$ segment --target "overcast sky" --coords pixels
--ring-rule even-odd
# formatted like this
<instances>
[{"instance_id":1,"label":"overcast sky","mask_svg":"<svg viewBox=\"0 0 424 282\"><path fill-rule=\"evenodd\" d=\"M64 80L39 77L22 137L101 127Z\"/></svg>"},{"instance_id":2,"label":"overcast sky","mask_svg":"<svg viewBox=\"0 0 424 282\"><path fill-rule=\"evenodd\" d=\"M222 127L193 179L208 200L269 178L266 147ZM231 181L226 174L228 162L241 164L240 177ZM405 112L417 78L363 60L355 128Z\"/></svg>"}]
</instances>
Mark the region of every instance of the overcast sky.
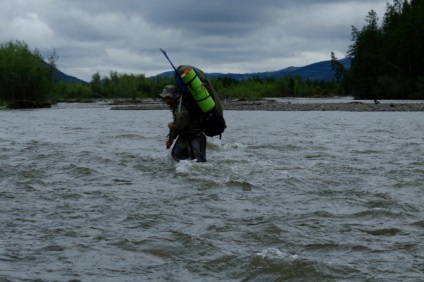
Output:
<instances>
[{"instance_id":1,"label":"overcast sky","mask_svg":"<svg viewBox=\"0 0 424 282\"><path fill-rule=\"evenodd\" d=\"M164 48L175 65L184 64L191 64L207 72L240 73L273 71L292 66L303 66L316 62L330 59L330 52L334 51L337 57L341 58L345 56L351 41L351 25L361 28L365 23L365 17L372 8L382 20L388 0L196 0L27 0L1 0L0 17L0 43L15 39L25 41L31 49L37 48L45 57L55 49L58 56L57 67L67 74L89 81L94 73L99 72L101 76L108 76L111 70L121 73L144 74L149 77L172 69L159 50Z\"/></svg>"}]
</instances>

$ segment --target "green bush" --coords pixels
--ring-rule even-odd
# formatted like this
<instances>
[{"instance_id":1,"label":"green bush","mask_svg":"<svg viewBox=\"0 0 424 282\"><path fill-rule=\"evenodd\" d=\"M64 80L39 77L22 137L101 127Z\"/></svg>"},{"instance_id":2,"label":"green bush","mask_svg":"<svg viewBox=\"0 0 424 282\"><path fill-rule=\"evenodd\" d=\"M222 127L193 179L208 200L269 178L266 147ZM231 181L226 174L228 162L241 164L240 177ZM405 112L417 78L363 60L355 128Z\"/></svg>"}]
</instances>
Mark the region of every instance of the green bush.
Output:
<instances>
[{"instance_id":1,"label":"green bush","mask_svg":"<svg viewBox=\"0 0 424 282\"><path fill-rule=\"evenodd\" d=\"M24 101L34 103L44 103L49 100L53 82L54 66L54 55L51 56L49 64L44 61L38 50L30 51L27 44L22 41L11 41L0 44L0 100L9 104Z\"/></svg>"}]
</instances>

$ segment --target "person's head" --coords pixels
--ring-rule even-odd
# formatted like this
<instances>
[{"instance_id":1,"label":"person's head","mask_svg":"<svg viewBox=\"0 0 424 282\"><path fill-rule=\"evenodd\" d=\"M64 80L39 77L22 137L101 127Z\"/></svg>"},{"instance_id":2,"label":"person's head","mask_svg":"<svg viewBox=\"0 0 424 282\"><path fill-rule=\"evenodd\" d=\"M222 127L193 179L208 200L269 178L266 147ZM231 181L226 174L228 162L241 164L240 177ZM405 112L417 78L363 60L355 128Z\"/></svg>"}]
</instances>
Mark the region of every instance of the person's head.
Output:
<instances>
[{"instance_id":1,"label":"person's head","mask_svg":"<svg viewBox=\"0 0 424 282\"><path fill-rule=\"evenodd\" d=\"M162 93L159 94L159 95L162 99L162 100L168 104L170 104L174 103L177 98L179 98L180 95L177 88L173 85L166 85L163 89Z\"/></svg>"}]
</instances>

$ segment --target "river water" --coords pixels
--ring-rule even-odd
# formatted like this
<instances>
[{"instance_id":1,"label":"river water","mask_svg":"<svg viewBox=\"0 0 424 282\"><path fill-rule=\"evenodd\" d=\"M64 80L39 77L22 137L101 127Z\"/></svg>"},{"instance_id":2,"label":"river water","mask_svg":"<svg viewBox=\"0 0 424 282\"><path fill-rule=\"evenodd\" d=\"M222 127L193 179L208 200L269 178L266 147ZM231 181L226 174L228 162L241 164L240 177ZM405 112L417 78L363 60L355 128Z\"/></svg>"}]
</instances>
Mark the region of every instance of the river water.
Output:
<instances>
[{"instance_id":1,"label":"river water","mask_svg":"<svg viewBox=\"0 0 424 282\"><path fill-rule=\"evenodd\" d=\"M165 148L166 125L172 114L168 111L111 111L108 106L100 104L60 104L52 109L0 111L0 281L331 281L424 281L424 112L365 113L337 112L251 112L229 111L225 112L228 128L222 139L208 138L208 163L174 162Z\"/></svg>"}]
</instances>

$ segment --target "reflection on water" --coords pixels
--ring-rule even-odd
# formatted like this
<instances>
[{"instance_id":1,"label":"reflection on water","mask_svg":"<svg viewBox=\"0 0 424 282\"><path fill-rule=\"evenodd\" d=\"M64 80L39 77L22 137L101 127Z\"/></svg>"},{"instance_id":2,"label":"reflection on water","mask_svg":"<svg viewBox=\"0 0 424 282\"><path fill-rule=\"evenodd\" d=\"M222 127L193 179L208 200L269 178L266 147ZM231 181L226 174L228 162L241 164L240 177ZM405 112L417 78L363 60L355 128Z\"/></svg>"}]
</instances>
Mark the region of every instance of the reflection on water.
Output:
<instances>
[{"instance_id":1,"label":"reflection on water","mask_svg":"<svg viewBox=\"0 0 424 282\"><path fill-rule=\"evenodd\" d=\"M172 114L168 111L111 111L106 103L62 105L50 109L19 111L0 111L0 188L0 281L137 281L141 280L202 281L229 280L282 281L286 280L307 281L366 281L418 281L422 279L424 221L423 216L423 113L277 112L226 112L228 127L221 140L208 138L208 163L174 162L165 148L166 124Z\"/></svg>"}]
</instances>

